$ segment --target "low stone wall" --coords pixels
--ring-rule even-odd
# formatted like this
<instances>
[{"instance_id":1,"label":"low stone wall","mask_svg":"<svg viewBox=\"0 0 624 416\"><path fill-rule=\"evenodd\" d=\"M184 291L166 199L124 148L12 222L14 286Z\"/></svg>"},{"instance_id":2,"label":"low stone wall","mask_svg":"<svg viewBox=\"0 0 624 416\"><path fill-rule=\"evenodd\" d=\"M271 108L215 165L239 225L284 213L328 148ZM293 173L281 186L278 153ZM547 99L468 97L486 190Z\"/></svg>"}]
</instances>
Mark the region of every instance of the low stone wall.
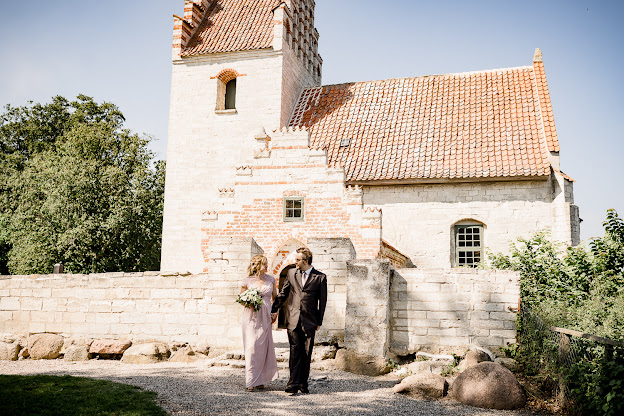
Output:
<instances>
[{"instance_id":1,"label":"low stone wall","mask_svg":"<svg viewBox=\"0 0 624 416\"><path fill-rule=\"evenodd\" d=\"M87 275L15 276L0 279L0 332L21 334L45 332L67 334L73 337L151 339L165 341L208 342L214 345L224 338L240 339L240 319L242 307L233 301L237 288L237 282L212 279L208 274L186 276L155 273L111 273Z\"/></svg>"},{"instance_id":2,"label":"low stone wall","mask_svg":"<svg viewBox=\"0 0 624 416\"><path fill-rule=\"evenodd\" d=\"M321 330L317 333L315 338L316 342L337 341L341 343L345 336L345 330L348 278L347 262L356 258L356 251L350 239L342 238L333 238L331 239L312 239L308 240L308 246L314 254L313 259L313 266L327 275L328 291L328 297L325 314Z\"/></svg>"},{"instance_id":3,"label":"low stone wall","mask_svg":"<svg viewBox=\"0 0 624 416\"><path fill-rule=\"evenodd\" d=\"M490 348L504 345L515 342L516 332L516 313L509 309L517 310L519 300L519 274L515 272L465 269L426 270L414 269L401 269L394 271L391 281L391 335L390 350L397 354L408 354L420 350L449 351L468 345L477 345Z\"/></svg>"},{"instance_id":4,"label":"low stone wall","mask_svg":"<svg viewBox=\"0 0 624 416\"><path fill-rule=\"evenodd\" d=\"M135 340L154 340L169 342L207 343L212 346L241 346L241 319L243 307L235 302L250 258L263 252L252 238L214 238L209 249L215 254L208 263L208 272L196 275L164 272L42 275L26 276L0 276L0 332L13 334L56 333L73 337L96 338L125 338ZM317 335L317 341L344 340L347 272L346 262L355 257L355 251L349 239L310 239L309 245L315 252L315 266L328 275L328 301L324 325Z\"/></svg>"},{"instance_id":5,"label":"low stone wall","mask_svg":"<svg viewBox=\"0 0 624 416\"><path fill-rule=\"evenodd\" d=\"M127 339L135 341L155 340L171 343L206 343L212 346L241 346L241 318L243 309L235 300L251 257L263 251L251 238L212 238L207 273L197 275L159 272L74 275L0 276L0 333L24 335L47 332L71 337ZM316 338L318 342L332 341L360 353L379 357L391 352L401 355L422 351L458 350L474 344L491 348L515 341L515 313L509 310L517 307L519 296L519 275L513 272L460 269L438 270L403 269L392 270L390 263L373 260L356 260L354 247L349 239L310 239L307 244L315 254L313 265L328 275L328 301L324 323Z\"/></svg>"}]
</instances>

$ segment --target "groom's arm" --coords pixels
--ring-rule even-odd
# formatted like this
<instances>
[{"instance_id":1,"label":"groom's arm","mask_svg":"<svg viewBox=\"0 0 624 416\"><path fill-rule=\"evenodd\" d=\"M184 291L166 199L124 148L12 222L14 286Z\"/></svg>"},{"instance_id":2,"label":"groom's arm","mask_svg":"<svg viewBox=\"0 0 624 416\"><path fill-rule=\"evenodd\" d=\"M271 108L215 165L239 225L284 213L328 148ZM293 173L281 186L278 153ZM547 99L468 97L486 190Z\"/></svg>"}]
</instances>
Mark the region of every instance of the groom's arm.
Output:
<instances>
[{"instance_id":1,"label":"groom's arm","mask_svg":"<svg viewBox=\"0 0 624 416\"><path fill-rule=\"evenodd\" d=\"M282 306L288 298L290 292L291 286L289 277L287 277L285 282L280 292L275 299L272 306L271 313L277 313Z\"/></svg>"},{"instance_id":2,"label":"groom's arm","mask_svg":"<svg viewBox=\"0 0 624 416\"><path fill-rule=\"evenodd\" d=\"M322 324L326 307L327 301L327 278L324 273L321 278L320 292L319 297L319 307L318 322L318 326L317 331Z\"/></svg>"}]
</instances>

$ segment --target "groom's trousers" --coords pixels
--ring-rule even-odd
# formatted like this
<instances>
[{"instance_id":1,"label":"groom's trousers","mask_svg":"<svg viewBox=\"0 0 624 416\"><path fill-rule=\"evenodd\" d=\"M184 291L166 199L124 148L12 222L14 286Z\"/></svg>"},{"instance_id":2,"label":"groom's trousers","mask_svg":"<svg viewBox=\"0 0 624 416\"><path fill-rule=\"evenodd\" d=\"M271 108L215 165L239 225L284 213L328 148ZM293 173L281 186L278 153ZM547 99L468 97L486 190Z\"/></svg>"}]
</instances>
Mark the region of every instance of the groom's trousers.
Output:
<instances>
[{"instance_id":1,"label":"groom's trousers","mask_svg":"<svg viewBox=\"0 0 624 416\"><path fill-rule=\"evenodd\" d=\"M290 347L289 364L290 376L287 387L291 387L308 388L308 380L310 372L310 365L314 343L315 331L304 331L300 320L297 326L294 330L288 330L288 335Z\"/></svg>"}]
</instances>

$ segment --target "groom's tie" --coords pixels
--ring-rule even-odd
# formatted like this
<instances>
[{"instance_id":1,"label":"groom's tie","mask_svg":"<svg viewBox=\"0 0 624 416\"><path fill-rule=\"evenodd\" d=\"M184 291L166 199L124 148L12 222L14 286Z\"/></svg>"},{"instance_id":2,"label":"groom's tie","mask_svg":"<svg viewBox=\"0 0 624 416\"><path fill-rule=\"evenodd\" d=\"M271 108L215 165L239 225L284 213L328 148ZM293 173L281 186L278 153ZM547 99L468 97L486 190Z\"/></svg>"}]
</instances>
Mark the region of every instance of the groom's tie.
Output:
<instances>
[{"instance_id":1,"label":"groom's tie","mask_svg":"<svg viewBox=\"0 0 624 416\"><path fill-rule=\"evenodd\" d=\"M298 281L300 285L301 288L303 288L303 272L299 269L297 269L298 275Z\"/></svg>"}]
</instances>

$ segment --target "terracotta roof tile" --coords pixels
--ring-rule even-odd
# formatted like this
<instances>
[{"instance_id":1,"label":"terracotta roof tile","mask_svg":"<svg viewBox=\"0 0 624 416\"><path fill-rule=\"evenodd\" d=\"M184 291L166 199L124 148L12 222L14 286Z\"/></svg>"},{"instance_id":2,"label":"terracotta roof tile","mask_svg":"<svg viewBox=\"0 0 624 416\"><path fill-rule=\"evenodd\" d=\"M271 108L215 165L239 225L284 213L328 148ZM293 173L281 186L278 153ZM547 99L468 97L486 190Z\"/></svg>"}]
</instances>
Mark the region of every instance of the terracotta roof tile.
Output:
<instances>
[{"instance_id":1,"label":"terracotta roof tile","mask_svg":"<svg viewBox=\"0 0 624 416\"><path fill-rule=\"evenodd\" d=\"M535 55L533 64L534 70L534 81L543 119L544 134L549 151L554 152L559 152L560 150L557 133L555 128L553 111L549 93L541 51L537 48Z\"/></svg>"},{"instance_id":2,"label":"terracotta roof tile","mask_svg":"<svg viewBox=\"0 0 624 416\"><path fill-rule=\"evenodd\" d=\"M553 143L554 122L541 121L551 119L552 113L543 116L544 101L549 92L542 92L544 78L538 86L536 79L544 76L535 67L520 67L499 70L342 84L304 89L289 124L292 127L307 126L311 133L311 147L326 149L331 166L344 166L348 181L371 181L423 179L450 179L548 176L551 170L544 142ZM342 139L350 139L349 146L341 147Z\"/></svg>"},{"instance_id":3,"label":"terracotta roof tile","mask_svg":"<svg viewBox=\"0 0 624 416\"><path fill-rule=\"evenodd\" d=\"M195 34L181 53L182 56L188 56L213 53L240 51L270 48L273 40L274 18L273 10L283 2L279 0L216 0L214 4L208 9L207 14Z\"/></svg>"}]
</instances>

